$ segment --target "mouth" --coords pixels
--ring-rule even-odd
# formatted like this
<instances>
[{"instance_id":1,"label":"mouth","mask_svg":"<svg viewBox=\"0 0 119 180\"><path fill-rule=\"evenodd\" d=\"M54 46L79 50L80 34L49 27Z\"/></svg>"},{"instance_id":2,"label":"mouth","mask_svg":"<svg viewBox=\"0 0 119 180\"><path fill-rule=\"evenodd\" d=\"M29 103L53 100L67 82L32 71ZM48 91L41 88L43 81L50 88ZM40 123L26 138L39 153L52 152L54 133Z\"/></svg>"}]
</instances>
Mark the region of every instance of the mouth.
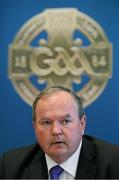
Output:
<instances>
[{"instance_id":1,"label":"mouth","mask_svg":"<svg viewBox=\"0 0 119 180\"><path fill-rule=\"evenodd\" d=\"M60 144L64 142L62 142L56 142L53 144Z\"/></svg>"},{"instance_id":2,"label":"mouth","mask_svg":"<svg viewBox=\"0 0 119 180\"><path fill-rule=\"evenodd\" d=\"M54 141L56 142L52 142L50 146L55 145L59 145L66 144L62 141Z\"/></svg>"}]
</instances>

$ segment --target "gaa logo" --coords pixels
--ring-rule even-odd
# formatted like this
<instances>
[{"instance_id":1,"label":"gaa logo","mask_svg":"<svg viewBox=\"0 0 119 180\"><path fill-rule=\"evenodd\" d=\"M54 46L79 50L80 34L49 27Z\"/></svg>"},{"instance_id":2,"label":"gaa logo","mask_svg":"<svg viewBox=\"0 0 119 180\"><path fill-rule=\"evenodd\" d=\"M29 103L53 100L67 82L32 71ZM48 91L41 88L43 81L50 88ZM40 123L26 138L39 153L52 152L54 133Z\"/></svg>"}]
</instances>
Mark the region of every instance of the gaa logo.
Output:
<instances>
[{"instance_id":1,"label":"gaa logo","mask_svg":"<svg viewBox=\"0 0 119 180\"><path fill-rule=\"evenodd\" d=\"M29 20L20 30L17 34L13 42L10 46L9 51L9 76L12 81L15 88L20 95L31 106L36 96L39 92L47 87L54 86L58 85L68 87L74 91L82 98L84 107L90 104L101 94L105 87L108 81L111 76L112 66L112 48L104 32L100 26L93 20L88 16L80 12L76 9L71 8L51 9L46 10L42 13L37 15Z\"/></svg>"}]
</instances>

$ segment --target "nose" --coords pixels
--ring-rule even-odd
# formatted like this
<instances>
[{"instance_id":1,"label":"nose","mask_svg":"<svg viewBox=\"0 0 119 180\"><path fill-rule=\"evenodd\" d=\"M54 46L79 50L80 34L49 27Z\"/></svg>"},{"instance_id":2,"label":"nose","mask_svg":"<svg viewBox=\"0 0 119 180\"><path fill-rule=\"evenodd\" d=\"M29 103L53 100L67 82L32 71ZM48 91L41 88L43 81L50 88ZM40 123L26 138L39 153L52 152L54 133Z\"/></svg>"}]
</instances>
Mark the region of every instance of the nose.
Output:
<instances>
[{"instance_id":1,"label":"nose","mask_svg":"<svg viewBox=\"0 0 119 180\"><path fill-rule=\"evenodd\" d=\"M63 133L62 130L61 126L58 122L54 122L52 125L51 132L53 136L55 136L59 135Z\"/></svg>"}]
</instances>

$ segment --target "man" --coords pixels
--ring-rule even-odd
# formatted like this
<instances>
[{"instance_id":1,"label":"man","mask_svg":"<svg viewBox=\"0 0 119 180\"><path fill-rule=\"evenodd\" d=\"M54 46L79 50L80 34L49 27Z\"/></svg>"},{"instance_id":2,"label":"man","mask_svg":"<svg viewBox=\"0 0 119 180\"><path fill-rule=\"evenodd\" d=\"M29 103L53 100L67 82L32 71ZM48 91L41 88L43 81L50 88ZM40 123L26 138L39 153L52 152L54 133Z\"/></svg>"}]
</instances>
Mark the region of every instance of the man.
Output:
<instances>
[{"instance_id":1,"label":"man","mask_svg":"<svg viewBox=\"0 0 119 180\"><path fill-rule=\"evenodd\" d=\"M119 179L119 149L116 145L112 145L99 140L93 137L84 135L85 128L86 124L86 116L83 110L81 100L78 96L68 89L61 87L52 87L40 93L40 94L36 99L33 105L33 124L38 144L11 151L3 155L0 161L0 178L4 179L14 179L18 178L25 179L53 179L53 170L60 167L60 172L57 177L55 175L55 179L108 179Z\"/></svg>"}]
</instances>

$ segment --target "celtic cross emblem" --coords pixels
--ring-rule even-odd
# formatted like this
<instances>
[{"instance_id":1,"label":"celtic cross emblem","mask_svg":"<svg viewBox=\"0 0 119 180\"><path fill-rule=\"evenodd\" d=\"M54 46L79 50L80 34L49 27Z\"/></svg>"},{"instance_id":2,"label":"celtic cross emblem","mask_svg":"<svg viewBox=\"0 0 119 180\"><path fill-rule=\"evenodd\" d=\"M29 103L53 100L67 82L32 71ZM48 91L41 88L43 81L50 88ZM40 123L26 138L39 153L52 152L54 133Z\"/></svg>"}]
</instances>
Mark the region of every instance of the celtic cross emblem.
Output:
<instances>
[{"instance_id":1,"label":"celtic cross emblem","mask_svg":"<svg viewBox=\"0 0 119 180\"><path fill-rule=\"evenodd\" d=\"M107 38L104 32L100 26L93 20L88 16L84 14L76 9L70 8L63 8L59 9L48 9L44 11L44 12L33 17L26 23L23 26L14 39L13 43L10 46L9 50L10 54L9 59L9 76L13 83L13 84L20 95L28 104L32 104L37 94L41 91L42 87L46 87L58 85L64 86L73 89L82 98L84 106L91 104L103 91L108 81L111 76L112 66L112 47ZM80 36L75 38L75 32L81 32L81 33L88 38L90 43L85 47L83 40ZM33 47L32 43L37 36L37 45ZM44 32L47 38L45 38L38 36ZM32 83L32 79L34 76L37 87ZM83 84L83 80L84 76L87 79L85 84ZM75 86L78 88L75 90Z\"/></svg>"}]
</instances>

